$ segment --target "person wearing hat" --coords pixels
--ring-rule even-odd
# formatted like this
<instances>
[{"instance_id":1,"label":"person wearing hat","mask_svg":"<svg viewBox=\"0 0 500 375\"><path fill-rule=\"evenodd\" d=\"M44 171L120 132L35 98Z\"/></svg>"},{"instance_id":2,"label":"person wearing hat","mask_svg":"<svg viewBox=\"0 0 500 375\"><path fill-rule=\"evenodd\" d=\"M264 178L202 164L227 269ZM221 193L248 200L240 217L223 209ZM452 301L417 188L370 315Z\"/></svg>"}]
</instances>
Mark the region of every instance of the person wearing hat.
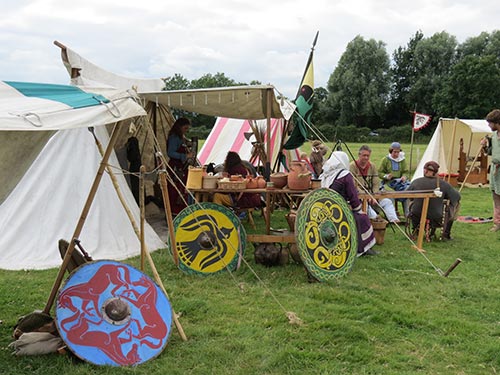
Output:
<instances>
[{"instance_id":1,"label":"person wearing hat","mask_svg":"<svg viewBox=\"0 0 500 375\"><path fill-rule=\"evenodd\" d=\"M457 218L459 209L461 196L459 192L448 183L442 180L438 177L439 165L436 161L429 161L424 164L424 176L413 180L407 190L409 191L418 190L434 190L436 197L430 198L427 215L427 218L430 222L431 236L437 227L443 227L441 238L444 240L451 240L451 230L454 220ZM414 228L418 227L420 221L423 203L423 198L410 199L410 216ZM448 200L448 204L444 206L444 200Z\"/></svg>"},{"instance_id":2,"label":"person wearing hat","mask_svg":"<svg viewBox=\"0 0 500 375\"><path fill-rule=\"evenodd\" d=\"M382 190L386 184L392 189L398 191L403 191L407 189L409 185L407 174L408 174L408 169L404 153L401 148L401 144L398 142L393 142L389 148L389 152L382 160L378 172L381 183L380 189ZM404 215L408 216L408 207L406 199L397 199L396 201L402 202L404 210Z\"/></svg>"}]
</instances>

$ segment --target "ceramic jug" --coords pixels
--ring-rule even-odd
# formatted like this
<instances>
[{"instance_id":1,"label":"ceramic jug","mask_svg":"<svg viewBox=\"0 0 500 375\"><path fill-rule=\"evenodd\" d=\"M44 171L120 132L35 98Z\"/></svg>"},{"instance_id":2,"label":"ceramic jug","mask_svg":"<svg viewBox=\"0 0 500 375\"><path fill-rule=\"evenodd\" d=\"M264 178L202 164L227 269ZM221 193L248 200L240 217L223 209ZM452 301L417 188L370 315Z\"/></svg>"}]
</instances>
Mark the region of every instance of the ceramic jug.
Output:
<instances>
[{"instance_id":1,"label":"ceramic jug","mask_svg":"<svg viewBox=\"0 0 500 375\"><path fill-rule=\"evenodd\" d=\"M311 177L311 172L307 168L306 163L301 161L292 161L290 167L290 171L288 175L288 188L292 190L304 190L309 189L310 185Z\"/></svg>"}]
</instances>

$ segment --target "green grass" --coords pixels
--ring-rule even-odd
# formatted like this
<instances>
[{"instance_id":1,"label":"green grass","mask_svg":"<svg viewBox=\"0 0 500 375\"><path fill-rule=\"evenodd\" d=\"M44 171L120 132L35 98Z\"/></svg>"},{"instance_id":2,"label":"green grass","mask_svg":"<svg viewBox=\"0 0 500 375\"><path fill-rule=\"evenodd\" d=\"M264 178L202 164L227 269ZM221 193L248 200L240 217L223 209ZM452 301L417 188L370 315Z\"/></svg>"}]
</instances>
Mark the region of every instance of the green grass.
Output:
<instances>
[{"instance_id":1,"label":"green grass","mask_svg":"<svg viewBox=\"0 0 500 375\"><path fill-rule=\"evenodd\" d=\"M380 256L357 258L351 272L340 280L330 283L308 283L303 266L291 262L285 266L266 268L254 263L252 246L248 244L245 256L246 263L235 273L202 277L187 275L178 270L165 250L153 253L156 265L188 339L182 342L173 324L168 345L158 358L132 368L99 367L61 355L14 357L8 347L13 327L19 316L44 307L56 275L57 269L41 271L0 271L0 370L1 374L282 374L494 374L500 373L500 251L500 233L488 233L490 225L456 223L453 231L454 241L424 243L425 257L411 248L409 241L397 230L387 229L384 244L376 247ZM489 190L467 188L462 191L462 215L491 217L491 198ZM273 228L286 228L285 211L276 210L273 216ZM445 271L458 257L463 261L447 278L439 275L435 268ZM295 312L302 321L302 325L289 324L286 311ZM261 232L264 225L264 220L258 215L255 220ZM140 259L134 258L127 262L137 267Z\"/></svg>"}]
</instances>

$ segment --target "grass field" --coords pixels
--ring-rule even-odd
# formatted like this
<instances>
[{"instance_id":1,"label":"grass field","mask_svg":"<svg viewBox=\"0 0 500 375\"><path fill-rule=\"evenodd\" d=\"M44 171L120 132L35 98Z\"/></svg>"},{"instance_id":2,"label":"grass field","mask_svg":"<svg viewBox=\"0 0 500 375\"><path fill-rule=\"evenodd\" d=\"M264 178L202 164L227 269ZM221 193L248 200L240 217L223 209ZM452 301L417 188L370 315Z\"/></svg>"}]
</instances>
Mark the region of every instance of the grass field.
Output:
<instances>
[{"instance_id":1,"label":"grass field","mask_svg":"<svg viewBox=\"0 0 500 375\"><path fill-rule=\"evenodd\" d=\"M329 283L308 283L303 266L292 262L284 266L268 268L254 264L252 244L247 245L244 264L238 271L206 277L188 275L178 270L166 249L153 253L156 265L188 339L184 343L173 325L167 348L155 359L133 368L100 367L62 355L50 355L30 357L13 357L8 347L13 327L19 316L44 307L56 275L57 269L38 271L0 271L0 374L319 374L443 374L468 375L499 374L500 367L500 233L489 233L490 224L466 224L457 222L453 230L454 241L424 243L425 254L417 253L399 229L387 229L384 244L376 246L379 256L357 258L350 273L337 281ZM492 204L489 190L484 188L464 188L462 192L462 215L491 217ZM284 211L276 210L271 223L274 228L287 228ZM437 270L445 271L458 257L463 261L446 279ZM378 161L387 151L387 146L374 144L374 160ZM303 324L290 324L286 312L295 312ZM263 230L264 220L257 215L258 232ZM140 259L134 258L126 262L138 267ZM354 154L360 145L349 145Z\"/></svg>"}]
</instances>

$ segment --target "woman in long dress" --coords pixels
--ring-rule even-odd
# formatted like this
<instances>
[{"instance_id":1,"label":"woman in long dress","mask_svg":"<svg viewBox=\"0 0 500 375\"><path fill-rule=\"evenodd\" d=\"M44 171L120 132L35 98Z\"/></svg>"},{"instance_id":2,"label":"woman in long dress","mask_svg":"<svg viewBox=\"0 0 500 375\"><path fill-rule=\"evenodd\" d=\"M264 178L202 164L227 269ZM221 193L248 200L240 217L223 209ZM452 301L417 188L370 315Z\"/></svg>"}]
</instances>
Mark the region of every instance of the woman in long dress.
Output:
<instances>
[{"instance_id":1,"label":"woman in long dress","mask_svg":"<svg viewBox=\"0 0 500 375\"><path fill-rule=\"evenodd\" d=\"M335 151L323 165L323 172L320 177L322 186L332 189L339 193L347 202L350 206L355 219L358 235L358 243L357 256L368 255L373 255L378 254L372 248L376 242L372 225L369 218L366 213L362 212L362 203L359 198L358 193L354 179L349 170L349 160L347 154L341 151Z\"/></svg>"},{"instance_id":2,"label":"woman in long dress","mask_svg":"<svg viewBox=\"0 0 500 375\"><path fill-rule=\"evenodd\" d=\"M190 120L181 116L174 123L168 134L167 143L167 154L169 158L168 164L175 175L169 180L168 187L169 198L172 215L177 215L180 211L186 207L188 197L185 187L187 180L187 174L189 159L195 157L187 145L186 134L190 127Z\"/></svg>"}]
</instances>

